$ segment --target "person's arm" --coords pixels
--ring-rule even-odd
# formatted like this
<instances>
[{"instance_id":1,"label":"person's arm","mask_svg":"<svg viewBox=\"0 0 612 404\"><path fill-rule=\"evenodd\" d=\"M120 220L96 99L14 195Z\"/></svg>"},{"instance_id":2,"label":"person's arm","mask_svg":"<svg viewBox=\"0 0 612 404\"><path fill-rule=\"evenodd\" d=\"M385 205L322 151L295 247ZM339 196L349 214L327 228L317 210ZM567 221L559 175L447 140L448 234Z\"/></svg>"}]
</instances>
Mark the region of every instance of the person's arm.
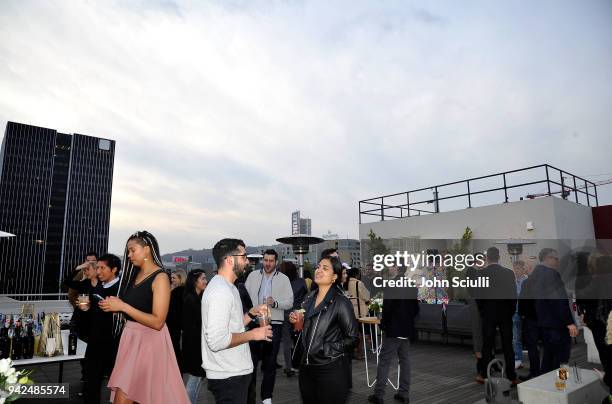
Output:
<instances>
[{"instance_id":1,"label":"person's arm","mask_svg":"<svg viewBox=\"0 0 612 404\"><path fill-rule=\"evenodd\" d=\"M281 274L277 275L277 276L277 281L280 287L280 293L277 300L275 300L275 308L285 310L290 310L293 306L294 297L291 285L289 279Z\"/></svg>"},{"instance_id":2,"label":"person's arm","mask_svg":"<svg viewBox=\"0 0 612 404\"><path fill-rule=\"evenodd\" d=\"M343 342L345 350L347 350L356 344L358 337L358 326L354 311L353 306L348 299L338 299L337 302L339 309L337 320L344 335Z\"/></svg>"},{"instance_id":3,"label":"person's arm","mask_svg":"<svg viewBox=\"0 0 612 404\"><path fill-rule=\"evenodd\" d=\"M170 284L168 276L163 273L159 273L155 278L152 285L153 297L153 302L152 313L145 313L124 302L119 298L114 296L108 297L98 304L104 311L123 312L135 321L148 327L159 331L163 328L167 316L170 298Z\"/></svg>"},{"instance_id":4,"label":"person's arm","mask_svg":"<svg viewBox=\"0 0 612 404\"><path fill-rule=\"evenodd\" d=\"M356 280L356 288L359 288L359 297L365 301L365 303L369 301L371 297L370 292L362 281L358 280Z\"/></svg>"},{"instance_id":5,"label":"person's arm","mask_svg":"<svg viewBox=\"0 0 612 404\"><path fill-rule=\"evenodd\" d=\"M207 298L215 302L214 309L211 306L208 301L202 303L202 316L207 318L206 328L203 328L203 334L209 348L214 352L234 347L253 340L268 340L272 333L271 326L258 328L240 333L231 333L229 329L230 318L232 306L232 296L224 293L214 293ZM243 320L249 316L245 314Z\"/></svg>"}]
</instances>

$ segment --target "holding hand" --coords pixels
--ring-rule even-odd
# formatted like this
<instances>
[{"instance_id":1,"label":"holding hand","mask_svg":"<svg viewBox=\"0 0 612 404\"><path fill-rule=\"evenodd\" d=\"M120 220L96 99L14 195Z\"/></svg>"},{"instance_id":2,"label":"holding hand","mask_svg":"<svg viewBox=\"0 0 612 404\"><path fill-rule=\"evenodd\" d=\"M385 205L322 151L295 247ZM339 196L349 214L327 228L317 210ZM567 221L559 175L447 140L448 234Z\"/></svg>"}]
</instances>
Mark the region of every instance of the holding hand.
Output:
<instances>
[{"instance_id":1,"label":"holding hand","mask_svg":"<svg viewBox=\"0 0 612 404\"><path fill-rule=\"evenodd\" d=\"M120 298L113 296L109 296L99 302L99 306L103 311L108 312L119 312L123 310L125 304Z\"/></svg>"},{"instance_id":2,"label":"holding hand","mask_svg":"<svg viewBox=\"0 0 612 404\"><path fill-rule=\"evenodd\" d=\"M291 324L295 324L297 321L297 315L295 311L291 311L288 317L288 319Z\"/></svg>"},{"instance_id":3,"label":"holding hand","mask_svg":"<svg viewBox=\"0 0 612 404\"><path fill-rule=\"evenodd\" d=\"M253 340L258 341L271 341L273 335L272 328L269 324L268 326L259 327L254 329L248 332L252 332Z\"/></svg>"},{"instance_id":4,"label":"holding hand","mask_svg":"<svg viewBox=\"0 0 612 404\"><path fill-rule=\"evenodd\" d=\"M250 313L257 316L264 315L264 316L270 314L267 312L269 312L267 304L261 304L261 305L253 307L251 310L249 310Z\"/></svg>"},{"instance_id":5,"label":"holding hand","mask_svg":"<svg viewBox=\"0 0 612 404\"><path fill-rule=\"evenodd\" d=\"M269 306L274 307L275 302L273 298L273 297L270 296L266 298L266 304Z\"/></svg>"},{"instance_id":6,"label":"holding hand","mask_svg":"<svg viewBox=\"0 0 612 404\"><path fill-rule=\"evenodd\" d=\"M577 327L573 324L567 326L569 330L570 337L577 337L579 333Z\"/></svg>"}]
</instances>

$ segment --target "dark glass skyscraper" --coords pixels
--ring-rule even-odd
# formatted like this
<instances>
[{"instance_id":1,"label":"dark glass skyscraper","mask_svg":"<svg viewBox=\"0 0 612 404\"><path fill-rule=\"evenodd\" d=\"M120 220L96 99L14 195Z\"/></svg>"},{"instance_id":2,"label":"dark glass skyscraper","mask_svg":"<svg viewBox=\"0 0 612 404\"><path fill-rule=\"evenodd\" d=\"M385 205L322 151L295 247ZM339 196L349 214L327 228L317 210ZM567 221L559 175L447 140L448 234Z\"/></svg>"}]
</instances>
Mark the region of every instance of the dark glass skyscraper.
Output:
<instances>
[{"instance_id":1,"label":"dark glass skyscraper","mask_svg":"<svg viewBox=\"0 0 612 404\"><path fill-rule=\"evenodd\" d=\"M16 237L0 238L0 293L9 294L55 293L60 291L62 275L82 262L87 251L94 251L101 253L107 250L109 229L115 141L76 134L71 135L60 133L55 130L12 122L8 122L0 153L0 230L15 234Z\"/></svg>"}]
</instances>

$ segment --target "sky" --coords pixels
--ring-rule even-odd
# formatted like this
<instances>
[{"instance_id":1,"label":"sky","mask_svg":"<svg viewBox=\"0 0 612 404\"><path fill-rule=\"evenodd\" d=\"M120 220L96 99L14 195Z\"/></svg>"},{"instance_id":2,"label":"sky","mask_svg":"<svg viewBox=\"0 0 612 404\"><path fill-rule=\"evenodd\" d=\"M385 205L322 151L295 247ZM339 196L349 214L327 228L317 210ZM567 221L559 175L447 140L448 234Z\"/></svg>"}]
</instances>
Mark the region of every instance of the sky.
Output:
<instances>
[{"instance_id":1,"label":"sky","mask_svg":"<svg viewBox=\"0 0 612 404\"><path fill-rule=\"evenodd\" d=\"M313 234L320 235L330 230L343 237L358 237L359 200L538 164L547 163L594 181L612 178L612 112L612 1L332 1L4 1L0 2L0 126L13 121L116 140L116 149L109 250L120 253L129 234L145 228L157 236L163 253L190 248L209 248L222 237L240 237L249 245L273 244L276 238L290 234L291 211L298 210L311 219ZM599 187L600 204L612 204L612 185Z\"/></svg>"}]
</instances>

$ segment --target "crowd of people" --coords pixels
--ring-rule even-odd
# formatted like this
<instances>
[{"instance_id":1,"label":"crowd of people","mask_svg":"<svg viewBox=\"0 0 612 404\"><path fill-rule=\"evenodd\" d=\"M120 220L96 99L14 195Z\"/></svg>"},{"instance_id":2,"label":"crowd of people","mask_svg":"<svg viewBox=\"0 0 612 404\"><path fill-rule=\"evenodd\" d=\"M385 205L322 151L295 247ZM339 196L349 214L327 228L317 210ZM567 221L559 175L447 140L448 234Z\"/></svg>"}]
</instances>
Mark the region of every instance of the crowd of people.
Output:
<instances>
[{"instance_id":1,"label":"crowd of people","mask_svg":"<svg viewBox=\"0 0 612 404\"><path fill-rule=\"evenodd\" d=\"M277 373L278 352L283 352L283 371L288 378L298 374L299 393L303 403L346 403L352 384L351 362L364 356L363 344L369 336L366 329L358 326L357 319L371 315L368 305L374 291L367 272L363 279L359 271L340 261L336 250L323 250L312 279L299 277L297 267L290 261L279 263L276 250L265 250L261 268L250 267L244 242L238 239L223 239L214 245L213 255L217 268L210 281L203 270L167 272L163 266L157 241L152 234L142 231L134 234L127 240L124 262L112 254L87 253L85 262L66 278L66 286L91 298L89 308L76 305L73 321L78 327L79 337L88 343L82 367L86 403L99 403L103 379L107 377L113 403L196 403L204 377L216 403L272 403ZM541 249L538 265L534 268L522 261L515 261L512 270L499 265L499 249L492 247L486 251L484 267L468 269L467 276L488 277L494 288L470 288L468 302L472 320L472 331L478 383L484 383L487 364L495 357L495 336L499 329L507 376L514 386L522 381L515 371L528 362L523 356L523 345L528 353L529 378L548 372L569 361L572 338L577 336L578 329L558 267L560 258L554 249ZM374 404L383 403L390 366L399 362L400 372L399 385L393 399L402 403L409 402L411 371L409 351L416 337L415 320L419 312L417 287L385 289L381 325L384 331L373 393L367 399ZM612 257L600 256L590 264L593 268L582 273L576 289L582 320L592 330L605 372L604 381L612 386L611 346L606 342L611 300L605 298L612 270ZM405 276L403 267L391 266L384 275L395 280ZM261 370L261 385L257 386L257 368Z\"/></svg>"}]
</instances>

